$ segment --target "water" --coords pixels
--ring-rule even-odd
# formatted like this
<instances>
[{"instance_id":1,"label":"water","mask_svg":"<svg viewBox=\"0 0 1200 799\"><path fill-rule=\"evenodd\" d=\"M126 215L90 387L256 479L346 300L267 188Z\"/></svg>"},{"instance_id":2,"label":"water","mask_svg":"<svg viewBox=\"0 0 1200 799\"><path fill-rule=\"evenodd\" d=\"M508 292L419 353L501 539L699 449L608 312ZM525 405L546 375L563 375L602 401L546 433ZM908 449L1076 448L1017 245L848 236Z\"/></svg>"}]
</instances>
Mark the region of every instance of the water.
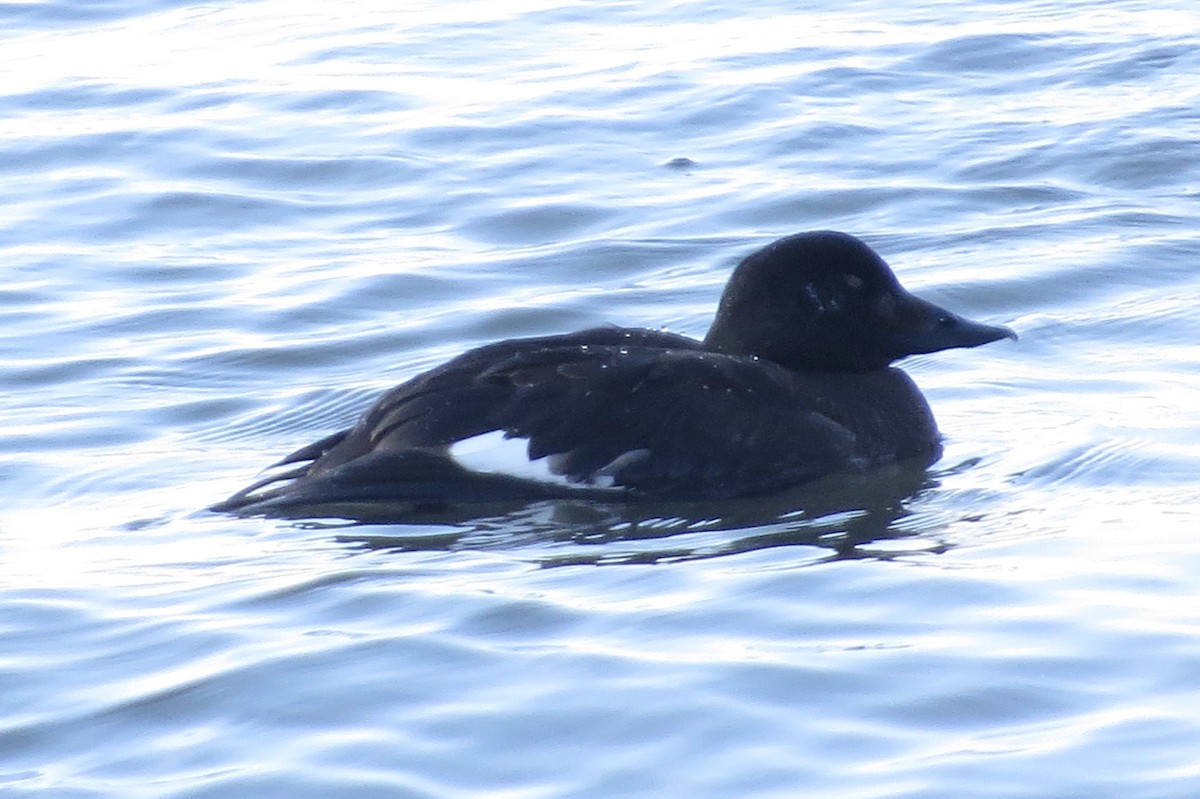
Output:
<instances>
[{"instance_id":1,"label":"water","mask_svg":"<svg viewBox=\"0 0 1200 799\"><path fill-rule=\"evenodd\" d=\"M0 6L0 255L4 264L0 476L0 795L19 797L469 796L1190 797L1200 794L1200 489L1198 256L1200 15L1190 2L818 3L800 13L781 3L496 3L188 4L72 1ZM204 512L274 458L345 424L380 390L481 341L615 322L703 334L731 265L752 248L811 227L853 231L884 253L908 287L963 314L1016 327L1021 341L909 359L947 437L945 458L927 475L883 474L863 483L709 509L653 508L638 516L570 502L417 526L238 520Z\"/></svg>"}]
</instances>

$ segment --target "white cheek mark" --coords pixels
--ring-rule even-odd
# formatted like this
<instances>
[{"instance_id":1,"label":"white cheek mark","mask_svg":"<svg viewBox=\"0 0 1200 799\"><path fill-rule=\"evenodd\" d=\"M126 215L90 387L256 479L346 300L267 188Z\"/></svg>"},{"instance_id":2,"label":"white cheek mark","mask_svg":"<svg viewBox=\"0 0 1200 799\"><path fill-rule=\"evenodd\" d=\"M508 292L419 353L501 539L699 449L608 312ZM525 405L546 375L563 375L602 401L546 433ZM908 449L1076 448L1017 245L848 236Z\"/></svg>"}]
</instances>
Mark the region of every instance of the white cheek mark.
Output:
<instances>
[{"instance_id":1,"label":"white cheek mark","mask_svg":"<svg viewBox=\"0 0 1200 799\"><path fill-rule=\"evenodd\" d=\"M841 307L841 302L840 297L833 293L829 293L823 292L813 285L809 284L804 287L805 294L811 306L815 309L817 313L836 312L840 311Z\"/></svg>"},{"instance_id":2,"label":"white cheek mark","mask_svg":"<svg viewBox=\"0 0 1200 799\"><path fill-rule=\"evenodd\" d=\"M506 438L503 431L493 431L456 442L447 448L448 455L467 470L491 474L501 474L528 480L576 488L611 488L614 480L611 475L599 474L590 482L573 482L554 470L561 461L561 456L548 456L531 461L528 456L528 440L521 438Z\"/></svg>"}]
</instances>

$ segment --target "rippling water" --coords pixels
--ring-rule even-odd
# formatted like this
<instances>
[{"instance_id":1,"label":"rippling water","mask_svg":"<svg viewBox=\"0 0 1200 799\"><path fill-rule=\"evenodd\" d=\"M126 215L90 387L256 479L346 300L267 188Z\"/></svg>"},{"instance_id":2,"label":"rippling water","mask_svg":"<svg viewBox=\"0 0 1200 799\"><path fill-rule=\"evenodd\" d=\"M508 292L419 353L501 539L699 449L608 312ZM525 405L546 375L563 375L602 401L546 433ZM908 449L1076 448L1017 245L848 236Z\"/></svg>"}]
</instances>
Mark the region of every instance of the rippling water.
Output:
<instances>
[{"instance_id":1,"label":"rippling water","mask_svg":"<svg viewBox=\"0 0 1200 799\"><path fill-rule=\"evenodd\" d=\"M486 2L208 4L67 1L0 5L0 256L3 260L0 428L0 795L71 797L474 797L478 796L1185 797L1200 795L1200 309L1200 12L1189 2L817 3L800 13L785 4ZM909 287L964 314L1018 328L1021 342L909 359L947 437L945 458L928 474L898 472L715 508L649 507L639 514L573 502L404 526L238 520L204 512L275 457L346 424L378 391L480 341L615 322L703 334L728 271L740 256L775 237L810 228L847 229L880 249Z\"/></svg>"}]
</instances>

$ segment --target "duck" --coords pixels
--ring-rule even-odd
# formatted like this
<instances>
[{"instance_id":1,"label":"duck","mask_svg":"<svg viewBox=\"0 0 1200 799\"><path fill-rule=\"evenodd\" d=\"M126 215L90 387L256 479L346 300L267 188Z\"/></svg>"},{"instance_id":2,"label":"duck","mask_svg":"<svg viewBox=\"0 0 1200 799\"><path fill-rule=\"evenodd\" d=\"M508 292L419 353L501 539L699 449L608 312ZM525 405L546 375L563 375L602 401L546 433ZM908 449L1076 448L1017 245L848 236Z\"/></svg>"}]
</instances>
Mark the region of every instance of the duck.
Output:
<instances>
[{"instance_id":1,"label":"duck","mask_svg":"<svg viewBox=\"0 0 1200 799\"><path fill-rule=\"evenodd\" d=\"M703 340L656 329L603 326L569 333L503 340L474 348L383 393L352 425L286 455L267 474L210 509L245 515L297 515L324 507L351 509L380 503L425 508L489 502L527 502L564 497L712 501L766 494L841 473L860 475L887 464L914 462L929 467L942 455L942 439L927 401L911 378L893 363L909 356L1018 338L1009 327L970 320L905 291L885 260L857 236L822 229L785 236L747 255L734 267ZM517 449L506 462L480 455L500 448Z\"/></svg>"}]
</instances>

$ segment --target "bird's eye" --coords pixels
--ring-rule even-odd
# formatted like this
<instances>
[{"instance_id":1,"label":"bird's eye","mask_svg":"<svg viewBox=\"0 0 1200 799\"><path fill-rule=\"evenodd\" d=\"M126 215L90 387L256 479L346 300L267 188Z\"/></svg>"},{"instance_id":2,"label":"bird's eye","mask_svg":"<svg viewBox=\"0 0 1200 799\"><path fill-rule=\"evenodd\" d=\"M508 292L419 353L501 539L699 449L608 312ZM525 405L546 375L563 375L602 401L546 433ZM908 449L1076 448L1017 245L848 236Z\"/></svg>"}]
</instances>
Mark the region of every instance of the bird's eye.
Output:
<instances>
[{"instance_id":1,"label":"bird's eye","mask_svg":"<svg viewBox=\"0 0 1200 799\"><path fill-rule=\"evenodd\" d=\"M843 276L846 286L853 291L859 291L864 285L864 281L860 276L848 273Z\"/></svg>"}]
</instances>

